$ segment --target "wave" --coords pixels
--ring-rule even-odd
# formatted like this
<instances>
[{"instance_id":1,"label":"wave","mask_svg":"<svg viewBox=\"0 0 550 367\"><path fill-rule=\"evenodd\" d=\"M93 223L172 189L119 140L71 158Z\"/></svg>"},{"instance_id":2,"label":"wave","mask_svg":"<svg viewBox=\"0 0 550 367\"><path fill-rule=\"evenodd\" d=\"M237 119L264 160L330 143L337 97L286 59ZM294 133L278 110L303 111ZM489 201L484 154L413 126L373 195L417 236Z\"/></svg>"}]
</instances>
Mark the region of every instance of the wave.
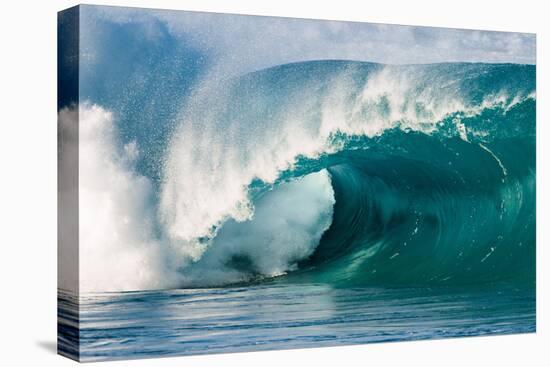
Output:
<instances>
[{"instance_id":1,"label":"wave","mask_svg":"<svg viewBox=\"0 0 550 367\"><path fill-rule=\"evenodd\" d=\"M446 64L395 66L346 61L314 61L279 66L218 83L206 82L195 91L183 109L162 165L163 177L158 194L147 193L146 210L149 229L139 229L154 256L146 255L140 264L155 281L123 283L116 289L163 287L215 286L262 280L331 282L339 285L446 284L496 282L534 282L535 270L535 71L534 66L505 64ZM106 284L86 288L105 291ZM139 143L125 150L131 152L138 149ZM128 245L137 240L118 239ZM132 211L139 200L131 198ZM125 216L120 207L117 216Z\"/></svg>"}]
</instances>

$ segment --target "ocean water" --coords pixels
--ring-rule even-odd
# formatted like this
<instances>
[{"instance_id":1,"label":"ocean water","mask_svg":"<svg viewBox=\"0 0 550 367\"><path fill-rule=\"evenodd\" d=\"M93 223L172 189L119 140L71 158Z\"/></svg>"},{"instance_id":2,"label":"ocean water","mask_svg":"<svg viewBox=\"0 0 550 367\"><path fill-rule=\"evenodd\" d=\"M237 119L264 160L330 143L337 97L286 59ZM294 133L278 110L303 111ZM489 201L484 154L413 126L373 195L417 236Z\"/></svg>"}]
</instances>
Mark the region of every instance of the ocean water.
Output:
<instances>
[{"instance_id":1,"label":"ocean water","mask_svg":"<svg viewBox=\"0 0 550 367\"><path fill-rule=\"evenodd\" d=\"M172 124L129 124L108 108L88 101L80 104L79 295L59 292L60 352L84 360L113 359L322 346L361 343L530 332L535 332L536 232L536 118L535 67L530 65L453 63L422 65L385 65L363 62L324 60L283 65L224 80L201 80Z\"/></svg>"},{"instance_id":2,"label":"ocean water","mask_svg":"<svg viewBox=\"0 0 550 367\"><path fill-rule=\"evenodd\" d=\"M84 295L80 297L80 332L76 330L71 317L71 306L65 300L60 302L59 315L60 329L59 352L75 356L68 339L79 333L79 356L82 361L137 358L314 347L485 335L499 335L532 332L536 330L534 289L529 290L499 286L451 288L440 287L402 288L365 287L361 288L335 288L322 284L259 284L250 286L213 289L187 289L163 291L108 293Z\"/></svg>"}]
</instances>

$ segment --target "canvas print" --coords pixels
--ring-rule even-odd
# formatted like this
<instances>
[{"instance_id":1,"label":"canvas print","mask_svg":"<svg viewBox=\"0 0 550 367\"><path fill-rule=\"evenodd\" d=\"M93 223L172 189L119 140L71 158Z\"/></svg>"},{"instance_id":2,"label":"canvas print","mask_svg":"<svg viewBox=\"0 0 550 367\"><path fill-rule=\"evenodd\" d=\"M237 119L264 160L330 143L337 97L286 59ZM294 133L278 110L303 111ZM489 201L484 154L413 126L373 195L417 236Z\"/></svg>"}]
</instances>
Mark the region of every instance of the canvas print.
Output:
<instances>
[{"instance_id":1,"label":"canvas print","mask_svg":"<svg viewBox=\"0 0 550 367\"><path fill-rule=\"evenodd\" d=\"M536 39L534 34L83 5L58 13L58 156L59 194L58 351L62 355L81 361L109 360L331 346L427 339L536 332L535 206L536 190Z\"/></svg>"}]
</instances>

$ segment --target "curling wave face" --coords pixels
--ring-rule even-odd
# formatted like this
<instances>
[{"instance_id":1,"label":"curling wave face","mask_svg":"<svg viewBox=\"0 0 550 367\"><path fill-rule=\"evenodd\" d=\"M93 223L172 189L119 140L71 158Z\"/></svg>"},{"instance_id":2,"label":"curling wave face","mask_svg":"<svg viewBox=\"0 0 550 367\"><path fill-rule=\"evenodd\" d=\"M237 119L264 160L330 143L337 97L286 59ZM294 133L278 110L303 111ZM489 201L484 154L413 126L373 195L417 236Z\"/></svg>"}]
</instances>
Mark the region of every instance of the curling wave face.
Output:
<instances>
[{"instance_id":1,"label":"curling wave face","mask_svg":"<svg viewBox=\"0 0 550 367\"><path fill-rule=\"evenodd\" d=\"M279 66L218 84L206 82L194 92L183 110L163 162L164 177L157 198L147 189L147 200L154 203L148 250L157 253L145 285L132 284L132 288L214 286L267 279L326 282L342 285L364 285L503 282L535 282L535 70L533 66L502 64L446 64L394 66L344 61L315 61ZM139 142L125 149L130 156L139 150ZM133 169L125 162L124 169Z\"/></svg>"},{"instance_id":2,"label":"curling wave face","mask_svg":"<svg viewBox=\"0 0 550 367\"><path fill-rule=\"evenodd\" d=\"M534 67L518 65L446 64L419 66L387 66L365 63L326 61L286 65L248 75L217 89L206 88L198 92L173 140L167 167L161 210L172 243L179 243L201 263L201 256L222 252L221 262L247 276L257 275L272 276L271 272L262 272L264 261L278 262L280 258L269 253L275 238L288 230L279 227L273 238L255 237L253 245L238 246L217 231L231 217L231 225L252 233L268 223L284 218L284 210L270 212L270 219L254 222L254 211L264 191L279 187L289 181L298 182L313 172L328 170L335 193L334 213L331 226L319 242L312 235L312 249L304 252L299 265L282 266L277 274L300 268L299 275L330 282L371 283L477 282L516 279L534 280L535 128ZM293 238L286 238L276 245L281 253L294 247ZM290 201L287 208L305 210L302 204ZM265 251L266 259L250 253ZM221 251L229 243L233 251Z\"/></svg>"}]
</instances>

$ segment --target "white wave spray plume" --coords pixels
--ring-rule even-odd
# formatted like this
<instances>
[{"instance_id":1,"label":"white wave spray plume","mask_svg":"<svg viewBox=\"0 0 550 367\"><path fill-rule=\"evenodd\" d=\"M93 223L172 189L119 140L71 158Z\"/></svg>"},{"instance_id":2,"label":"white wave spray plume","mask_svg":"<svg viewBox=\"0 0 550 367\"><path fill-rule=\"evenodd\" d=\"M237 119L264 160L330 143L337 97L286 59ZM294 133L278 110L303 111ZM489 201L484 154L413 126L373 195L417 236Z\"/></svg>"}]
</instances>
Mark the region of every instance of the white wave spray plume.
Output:
<instances>
[{"instance_id":1,"label":"white wave spray plume","mask_svg":"<svg viewBox=\"0 0 550 367\"><path fill-rule=\"evenodd\" d=\"M79 107L79 189L80 289L84 292L155 289L188 286L225 284L247 279L247 273L224 266L234 256L248 256L256 265L258 274L269 276L279 275L295 268L297 262L313 252L322 234L330 225L334 198L327 171L310 175L301 181L285 184L266 194L257 204L257 213L240 226L237 222L229 223L202 262L187 251L192 246L176 244L154 231L158 225L156 204L151 181L137 172L135 165L140 149L135 141L120 147L113 113L99 106L85 103ZM60 112L60 126L71 126L76 109L65 109ZM205 184L197 179L196 185Z\"/></svg>"}]
</instances>

